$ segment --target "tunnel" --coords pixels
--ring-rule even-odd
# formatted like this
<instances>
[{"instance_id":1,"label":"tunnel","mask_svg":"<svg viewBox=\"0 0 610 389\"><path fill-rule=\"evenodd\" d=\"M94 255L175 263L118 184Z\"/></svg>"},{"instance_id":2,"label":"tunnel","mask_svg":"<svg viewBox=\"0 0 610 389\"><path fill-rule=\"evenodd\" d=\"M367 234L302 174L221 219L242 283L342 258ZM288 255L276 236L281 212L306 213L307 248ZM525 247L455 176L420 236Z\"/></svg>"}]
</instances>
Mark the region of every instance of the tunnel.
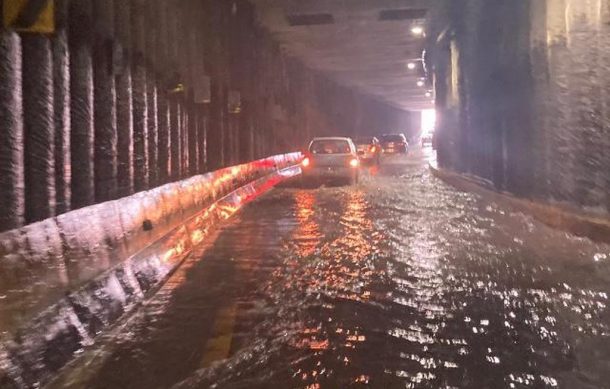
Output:
<instances>
[{"instance_id":1,"label":"tunnel","mask_svg":"<svg viewBox=\"0 0 610 389\"><path fill-rule=\"evenodd\" d=\"M1 0L0 55L0 388L490 388L606 388L610 380L610 128L610 1L596 0ZM325 180L345 171L352 175L346 186ZM347 151L331 150L344 143Z\"/></svg>"},{"instance_id":2,"label":"tunnel","mask_svg":"<svg viewBox=\"0 0 610 389\"><path fill-rule=\"evenodd\" d=\"M156 2L86 1L51 1L55 11L54 33L46 34L17 27L3 31L2 80L3 133L2 184L2 229L7 230L89 205L114 199L196 174L282 152L300 150L315 135L334 134L349 135L381 128L410 128L413 114L330 80L328 75L311 70L296 58L283 53L278 42L255 20L254 4L245 2L160 1ZM30 10L18 2L3 2L7 14L13 6L25 13ZM359 115L348 114L355 108Z\"/></svg>"}]
</instances>

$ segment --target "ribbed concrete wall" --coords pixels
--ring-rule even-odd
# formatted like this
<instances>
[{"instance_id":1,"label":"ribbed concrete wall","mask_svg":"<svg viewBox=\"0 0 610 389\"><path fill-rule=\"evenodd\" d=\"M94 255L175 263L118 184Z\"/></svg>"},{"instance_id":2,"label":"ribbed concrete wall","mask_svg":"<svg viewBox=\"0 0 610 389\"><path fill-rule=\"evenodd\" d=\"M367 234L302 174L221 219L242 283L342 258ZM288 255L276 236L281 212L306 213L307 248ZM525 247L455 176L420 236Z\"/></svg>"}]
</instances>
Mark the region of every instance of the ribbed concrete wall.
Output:
<instances>
[{"instance_id":1,"label":"ribbed concrete wall","mask_svg":"<svg viewBox=\"0 0 610 389\"><path fill-rule=\"evenodd\" d=\"M604 0L549 0L511 1L457 0L448 2L435 14L431 61L434 70L439 118L437 139L440 165L488 179L497 189L509 191L518 195L567 204L605 213L610 212L610 93L610 4Z\"/></svg>"},{"instance_id":2,"label":"ribbed concrete wall","mask_svg":"<svg viewBox=\"0 0 610 389\"><path fill-rule=\"evenodd\" d=\"M549 0L532 4L532 21L531 52L532 70L535 78L534 91L535 111L533 125L537 129L536 148L540 154L538 177L545 177L536 184L539 193L548 193L553 199L576 202L580 205L610 212L610 2L603 0Z\"/></svg>"},{"instance_id":3,"label":"ribbed concrete wall","mask_svg":"<svg viewBox=\"0 0 610 389\"><path fill-rule=\"evenodd\" d=\"M311 136L323 134L351 134L379 130L408 129L408 114L340 87L283 55L278 46L255 22L253 6L246 0L55 0L57 33L50 35L18 34L6 29L0 30L0 198L0 231L16 227L98 202L111 200L195 174L280 152L300 149ZM242 108L240 113L229 112L228 99L235 91L241 95ZM201 100L201 86L206 76L211 78L211 102Z\"/></svg>"}]
</instances>

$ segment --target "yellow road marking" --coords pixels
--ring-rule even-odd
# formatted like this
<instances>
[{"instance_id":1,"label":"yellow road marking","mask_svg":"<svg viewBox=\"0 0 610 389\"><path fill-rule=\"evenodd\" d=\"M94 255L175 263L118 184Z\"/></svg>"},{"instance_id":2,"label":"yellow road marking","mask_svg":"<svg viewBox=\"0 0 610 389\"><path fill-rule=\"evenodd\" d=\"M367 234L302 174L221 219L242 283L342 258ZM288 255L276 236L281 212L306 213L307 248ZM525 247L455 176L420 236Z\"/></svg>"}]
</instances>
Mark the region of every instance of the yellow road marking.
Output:
<instances>
[{"instance_id":1,"label":"yellow road marking","mask_svg":"<svg viewBox=\"0 0 610 389\"><path fill-rule=\"evenodd\" d=\"M237 304L233 302L230 306L222 308L217 315L213 327L213 337L206 342L205 349L201 363L202 368L210 366L212 362L227 358L229 355L232 341L235 322L237 311Z\"/></svg>"}]
</instances>

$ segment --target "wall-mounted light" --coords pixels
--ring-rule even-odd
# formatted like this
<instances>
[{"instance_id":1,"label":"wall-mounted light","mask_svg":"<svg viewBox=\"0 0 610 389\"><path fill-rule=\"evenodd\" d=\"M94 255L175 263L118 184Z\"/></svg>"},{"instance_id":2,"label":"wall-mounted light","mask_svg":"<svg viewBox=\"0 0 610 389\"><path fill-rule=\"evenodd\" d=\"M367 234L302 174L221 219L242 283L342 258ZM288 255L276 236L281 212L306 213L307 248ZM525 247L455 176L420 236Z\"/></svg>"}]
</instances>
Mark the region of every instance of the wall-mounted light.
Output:
<instances>
[{"instance_id":1,"label":"wall-mounted light","mask_svg":"<svg viewBox=\"0 0 610 389\"><path fill-rule=\"evenodd\" d=\"M414 36L415 35L419 36L423 34L424 30L422 27L418 26L411 28L411 32Z\"/></svg>"}]
</instances>

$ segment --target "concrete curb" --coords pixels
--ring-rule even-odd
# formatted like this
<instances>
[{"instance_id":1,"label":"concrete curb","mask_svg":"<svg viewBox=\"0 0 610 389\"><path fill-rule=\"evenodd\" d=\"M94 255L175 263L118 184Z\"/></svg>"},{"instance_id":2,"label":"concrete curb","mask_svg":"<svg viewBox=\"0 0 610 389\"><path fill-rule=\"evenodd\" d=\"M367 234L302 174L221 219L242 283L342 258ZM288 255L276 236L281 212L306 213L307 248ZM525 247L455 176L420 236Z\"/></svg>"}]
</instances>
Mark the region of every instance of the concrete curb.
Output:
<instances>
[{"instance_id":1,"label":"concrete curb","mask_svg":"<svg viewBox=\"0 0 610 389\"><path fill-rule=\"evenodd\" d=\"M508 193L499 192L491 188L487 182L479 179L438 167L433 163L429 163L432 174L462 191L473 192L532 216L539 221L554 228L566 231L575 235L589 238L595 241L610 243L610 219L595 215L585 213L577 209L573 209L563 206L520 198Z\"/></svg>"},{"instance_id":2,"label":"concrete curb","mask_svg":"<svg viewBox=\"0 0 610 389\"><path fill-rule=\"evenodd\" d=\"M23 282L28 279L32 285L23 285L14 294L15 280L8 287L0 285L0 294L6 293L0 301L0 313L19 313L15 299L30 292L34 297L27 300L19 320L0 320L0 357L0 388L23 388L38 387L57 371L74 358L76 353L84 347L93 344L98 335L136 307L147 296L155 292L210 230L221 221L228 218L248 202L258 197L285 179L300 174L300 167L294 165L300 158L300 154L296 153L263 160L192 178L116 201L122 206L110 202L71 212L55 219L66 218L65 223L49 220L0 235L0 271L16 276ZM65 227L74 229L69 220L84 228L87 222L100 224L80 233L77 229L71 237L77 240L66 249ZM29 239L42 234L41 241L46 242L50 234L64 244L46 246L42 243L33 246ZM152 224L166 225L167 232L155 231L137 232L146 229L141 221L153 219ZM78 263L73 273L60 264L73 260L75 252L77 261L84 261L85 265ZM134 214L130 217L124 216L120 222L103 210ZM45 287L52 291L47 297L40 293ZM22 238L25 244L15 244L13 240ZM55 291L62 289L63 293L58 298ZM152 207L142 214L141 207ZM74 276L79 281L70 286Z\"/></svg>"}]
</instances>

